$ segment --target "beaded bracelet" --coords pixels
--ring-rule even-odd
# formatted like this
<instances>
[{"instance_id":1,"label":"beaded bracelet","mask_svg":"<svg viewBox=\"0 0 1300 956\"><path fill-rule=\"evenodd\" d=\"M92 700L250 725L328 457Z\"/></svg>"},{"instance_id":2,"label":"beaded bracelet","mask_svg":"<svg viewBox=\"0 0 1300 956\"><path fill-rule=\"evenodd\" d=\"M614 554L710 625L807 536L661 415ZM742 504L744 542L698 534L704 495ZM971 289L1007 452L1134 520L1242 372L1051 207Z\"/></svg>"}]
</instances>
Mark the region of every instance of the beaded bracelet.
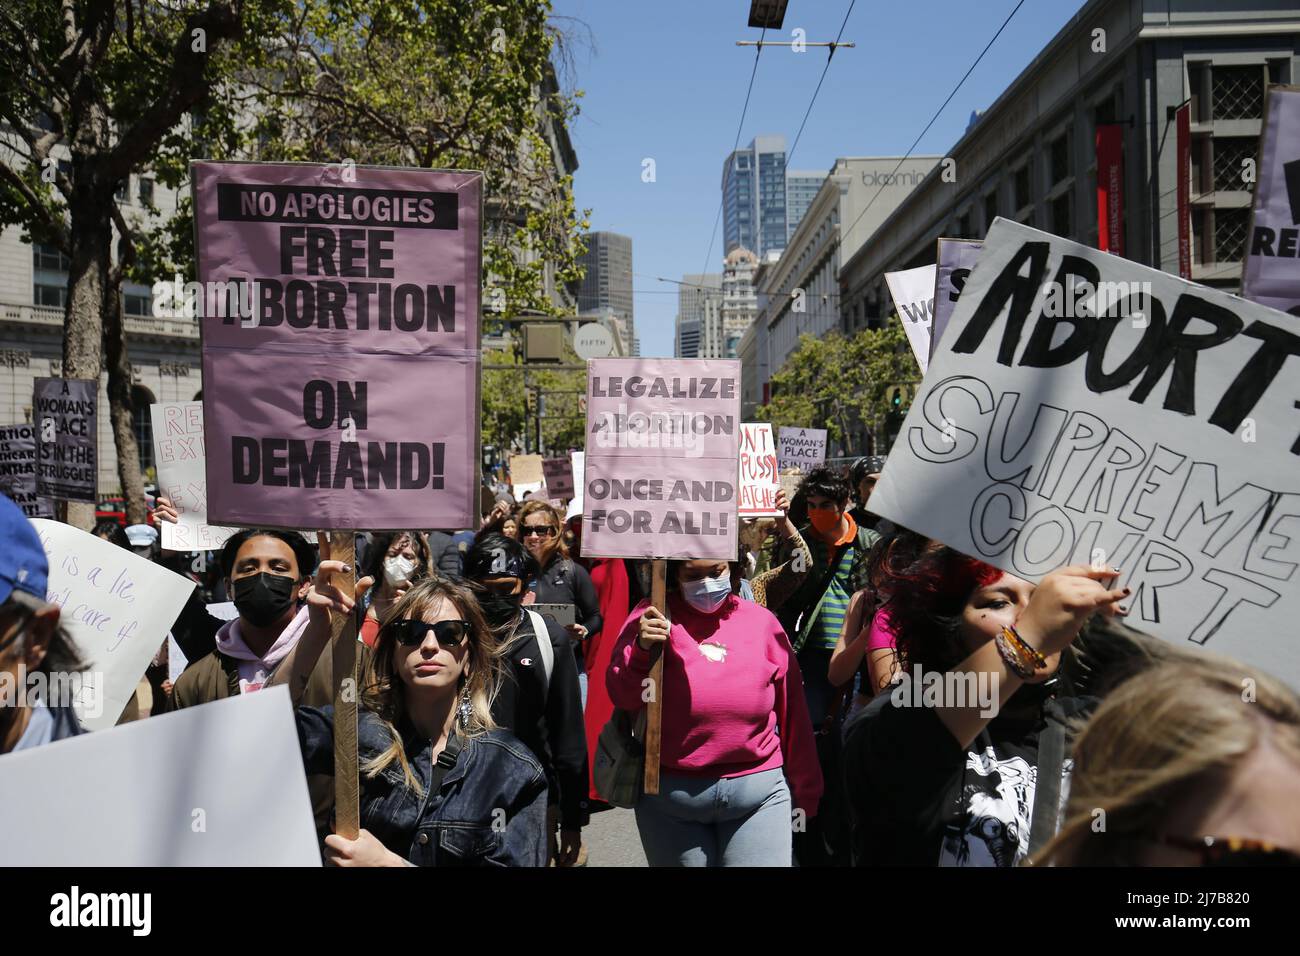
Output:
<instances>
[{"instance_id":1,"label":"beaded bracelet","mask_svg":"<svg viewBox=\"0 0 1300 956\"><path fill-rule=\"evenodd\" d=\"M1035 668L1041 668L1046 666L1046 659L1041 653L1027 643L1014 627L1006 624L1003 629L1003 634L1015 649L1022 659L1030 661Z\"/></svg>"},{"instance_id":2,"label":"beaded bracelet","mask_svg":"<svg viewBox=\"0 0 1300 956\"><path fill-rule=\"evenodd\" d=\"M996 647L1003 661L1010 670L1018 676L1026 680L1034 676L1035 670L1031 663L1022 658L1019 652L1007 637L1007 632L1005 628L994 637Z\"/></svg>"}]
</instances>

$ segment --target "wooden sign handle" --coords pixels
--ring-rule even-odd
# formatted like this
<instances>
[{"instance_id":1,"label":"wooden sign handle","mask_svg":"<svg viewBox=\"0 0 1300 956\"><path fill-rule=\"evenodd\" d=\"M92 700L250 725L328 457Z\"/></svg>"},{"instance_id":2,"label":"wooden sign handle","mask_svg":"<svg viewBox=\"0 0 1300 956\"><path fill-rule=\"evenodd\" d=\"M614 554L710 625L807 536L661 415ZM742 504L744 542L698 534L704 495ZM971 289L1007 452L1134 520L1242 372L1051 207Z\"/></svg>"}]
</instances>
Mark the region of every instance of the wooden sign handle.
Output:
<instances>
[{"instance_id":1,"label":"wooden sign handle","mask_svg":"<svg viewBox=\"0 0 1300 956\"><path fill-rule=\"evenodd\" d=\"M644 782L644 792L653 795L659 793L661 745L663 681L663 645L657 645L652 651L652 660L650 672L652 695L648 704L644 746L645 759ZM667 617L668 613L666 604L667 560L656 559L652 561L651 599L653 606Z\"/></svg>"},{"instance_id":2,"label":"wooden sign handle","mask_svg":"<svg viewBox=\"0 0 1300 956\"><path fill-rule=\"evenodd\" d=\"M352 841L360 836L357 707L359 684L357 677L357 611L347 615L333 614L331 622L332 665L335 683L334 706L334 739L335 833ZM354 532L348 531L330 533L330 557L353 568L351 573L334 575L334 585L350 597L354 597L356 580Z\"/></svg>"}]
</instances>

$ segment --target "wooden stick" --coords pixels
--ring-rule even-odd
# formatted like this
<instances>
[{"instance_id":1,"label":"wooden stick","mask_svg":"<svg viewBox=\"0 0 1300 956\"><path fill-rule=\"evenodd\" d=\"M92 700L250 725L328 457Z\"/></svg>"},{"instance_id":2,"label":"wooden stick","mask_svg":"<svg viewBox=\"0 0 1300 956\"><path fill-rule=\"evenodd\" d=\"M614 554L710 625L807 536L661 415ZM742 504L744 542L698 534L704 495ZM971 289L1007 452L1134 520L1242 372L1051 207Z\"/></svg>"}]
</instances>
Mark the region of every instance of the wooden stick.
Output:
<instances>
[{"instance_id":1,"label":"wooden stick","mask_svg":"<svg viewBox=\"0 0 1300 956\"><path fill-rule=\"evenodd\" d=\"M652 695L648 705L644 745L645 755L644 792L651 795L659 793L662 717L663 663L663 644L653 648L650 675ZM663 559L655 559L652 563L651 598L653 606L667 617L668 613L666 603L667 561Z\"/></svg>"},{"instance_id":2,"label":"wooden stick","mask_svg":"<svg viewBox=\"0 0 1300 956\"><path fill-rule=\"evenodd\" d=\"M358 838L360 828L357 723L357 701L359 690L357 675L357 638L356 611L346 615L333 614L331 622L332 665L335 684L334 711L335 833L351 841ZM355 595L356 574L354 532L330 532L330 557L353 568L351 573L334 575L334 585L351 597Z\"/></svg>"}]
</instances>

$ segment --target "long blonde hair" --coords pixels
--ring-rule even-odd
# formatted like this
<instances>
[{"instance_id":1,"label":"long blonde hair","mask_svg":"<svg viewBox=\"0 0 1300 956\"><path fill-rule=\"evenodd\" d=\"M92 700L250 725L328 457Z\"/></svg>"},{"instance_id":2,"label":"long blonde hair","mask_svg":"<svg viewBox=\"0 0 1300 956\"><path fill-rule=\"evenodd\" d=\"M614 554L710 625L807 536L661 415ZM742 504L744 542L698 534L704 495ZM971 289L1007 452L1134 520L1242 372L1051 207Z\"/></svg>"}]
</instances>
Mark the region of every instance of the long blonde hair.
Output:
<instances>
[{"instance_id":1,"label":"long blonde hair","mask_svg":"<svg viewBox=\"0 0 1300 956\"><path fill-rule=\"evenodd\" d=\"M1147 665L1110 692L1084 727L1073 748L1074 765L1065 822L1057 836L1032 858L1034 864L1095 865L1136 865L1172 808L1199 784L1238 766L1266 742L1300 765L1300 698L1273 677L1224 657L1151 644L1142 647Z\"/></svg>"},{"instance_id":2,"label":"long blonde hair","mask_svg":"<svg viewBox=\"0 0 1300 956\"><path fill-rule=\"evenodd\" d=\"M485 621L477 600L466 586L441 575L436 574L416 584L391 608L382 621L374 652L369 659L362 684L361 703L363 708L372 712L382 721L391 738L390 746L381 753L364 761L360 768L367 778L373 778L395 761L400 764L407 787L422 794L422 787L412 771L396 725L406 714L406 686L396 671L397 643L395 633L385 626L392 621L423 618L425 613L444 601L450 602L470 624L466 670L460 686L461 693L468 691L470 711L467 725L459 728L461 735L476 736L496 727L491 715L491 706L500 684L502 667L496 646L497 640Z\"/></svg>"},{"instance_id":3,"label":"long blonde hair","mask_svg":"<svg viewBox=\"0 0 1300 956\"><path fill-rule=\"evenodd\" d=\"M569 558L568 548L564 540L564 524L557 510L544 500L531 499L522 505L517 514L518 528L517 534L521 544L524 540L526 518L534 514L542 514L556 533L545 543L545 559L539 561L542 571L557 554L562 558Z\"/></svg>"}]
</instances>

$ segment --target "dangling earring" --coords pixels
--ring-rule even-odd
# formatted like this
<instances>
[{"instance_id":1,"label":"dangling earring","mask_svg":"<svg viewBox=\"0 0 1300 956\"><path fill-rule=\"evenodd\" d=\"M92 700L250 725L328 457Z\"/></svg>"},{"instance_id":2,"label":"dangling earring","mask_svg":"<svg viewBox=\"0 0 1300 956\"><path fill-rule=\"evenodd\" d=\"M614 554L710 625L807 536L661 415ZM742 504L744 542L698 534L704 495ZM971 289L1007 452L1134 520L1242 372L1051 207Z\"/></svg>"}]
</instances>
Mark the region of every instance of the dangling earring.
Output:
<instances>
[{"instance_id":1,"label":"dangling earring","mask_svg":"<svg viewBox=\"0 0 1300 956\"><path fill-rule=\"evenodd\" d=\"M472 711L472 706L468 681L466 679L457 709L457 719L459 728L463 731L468 728Z\"/></svg>"}]
</instances>

